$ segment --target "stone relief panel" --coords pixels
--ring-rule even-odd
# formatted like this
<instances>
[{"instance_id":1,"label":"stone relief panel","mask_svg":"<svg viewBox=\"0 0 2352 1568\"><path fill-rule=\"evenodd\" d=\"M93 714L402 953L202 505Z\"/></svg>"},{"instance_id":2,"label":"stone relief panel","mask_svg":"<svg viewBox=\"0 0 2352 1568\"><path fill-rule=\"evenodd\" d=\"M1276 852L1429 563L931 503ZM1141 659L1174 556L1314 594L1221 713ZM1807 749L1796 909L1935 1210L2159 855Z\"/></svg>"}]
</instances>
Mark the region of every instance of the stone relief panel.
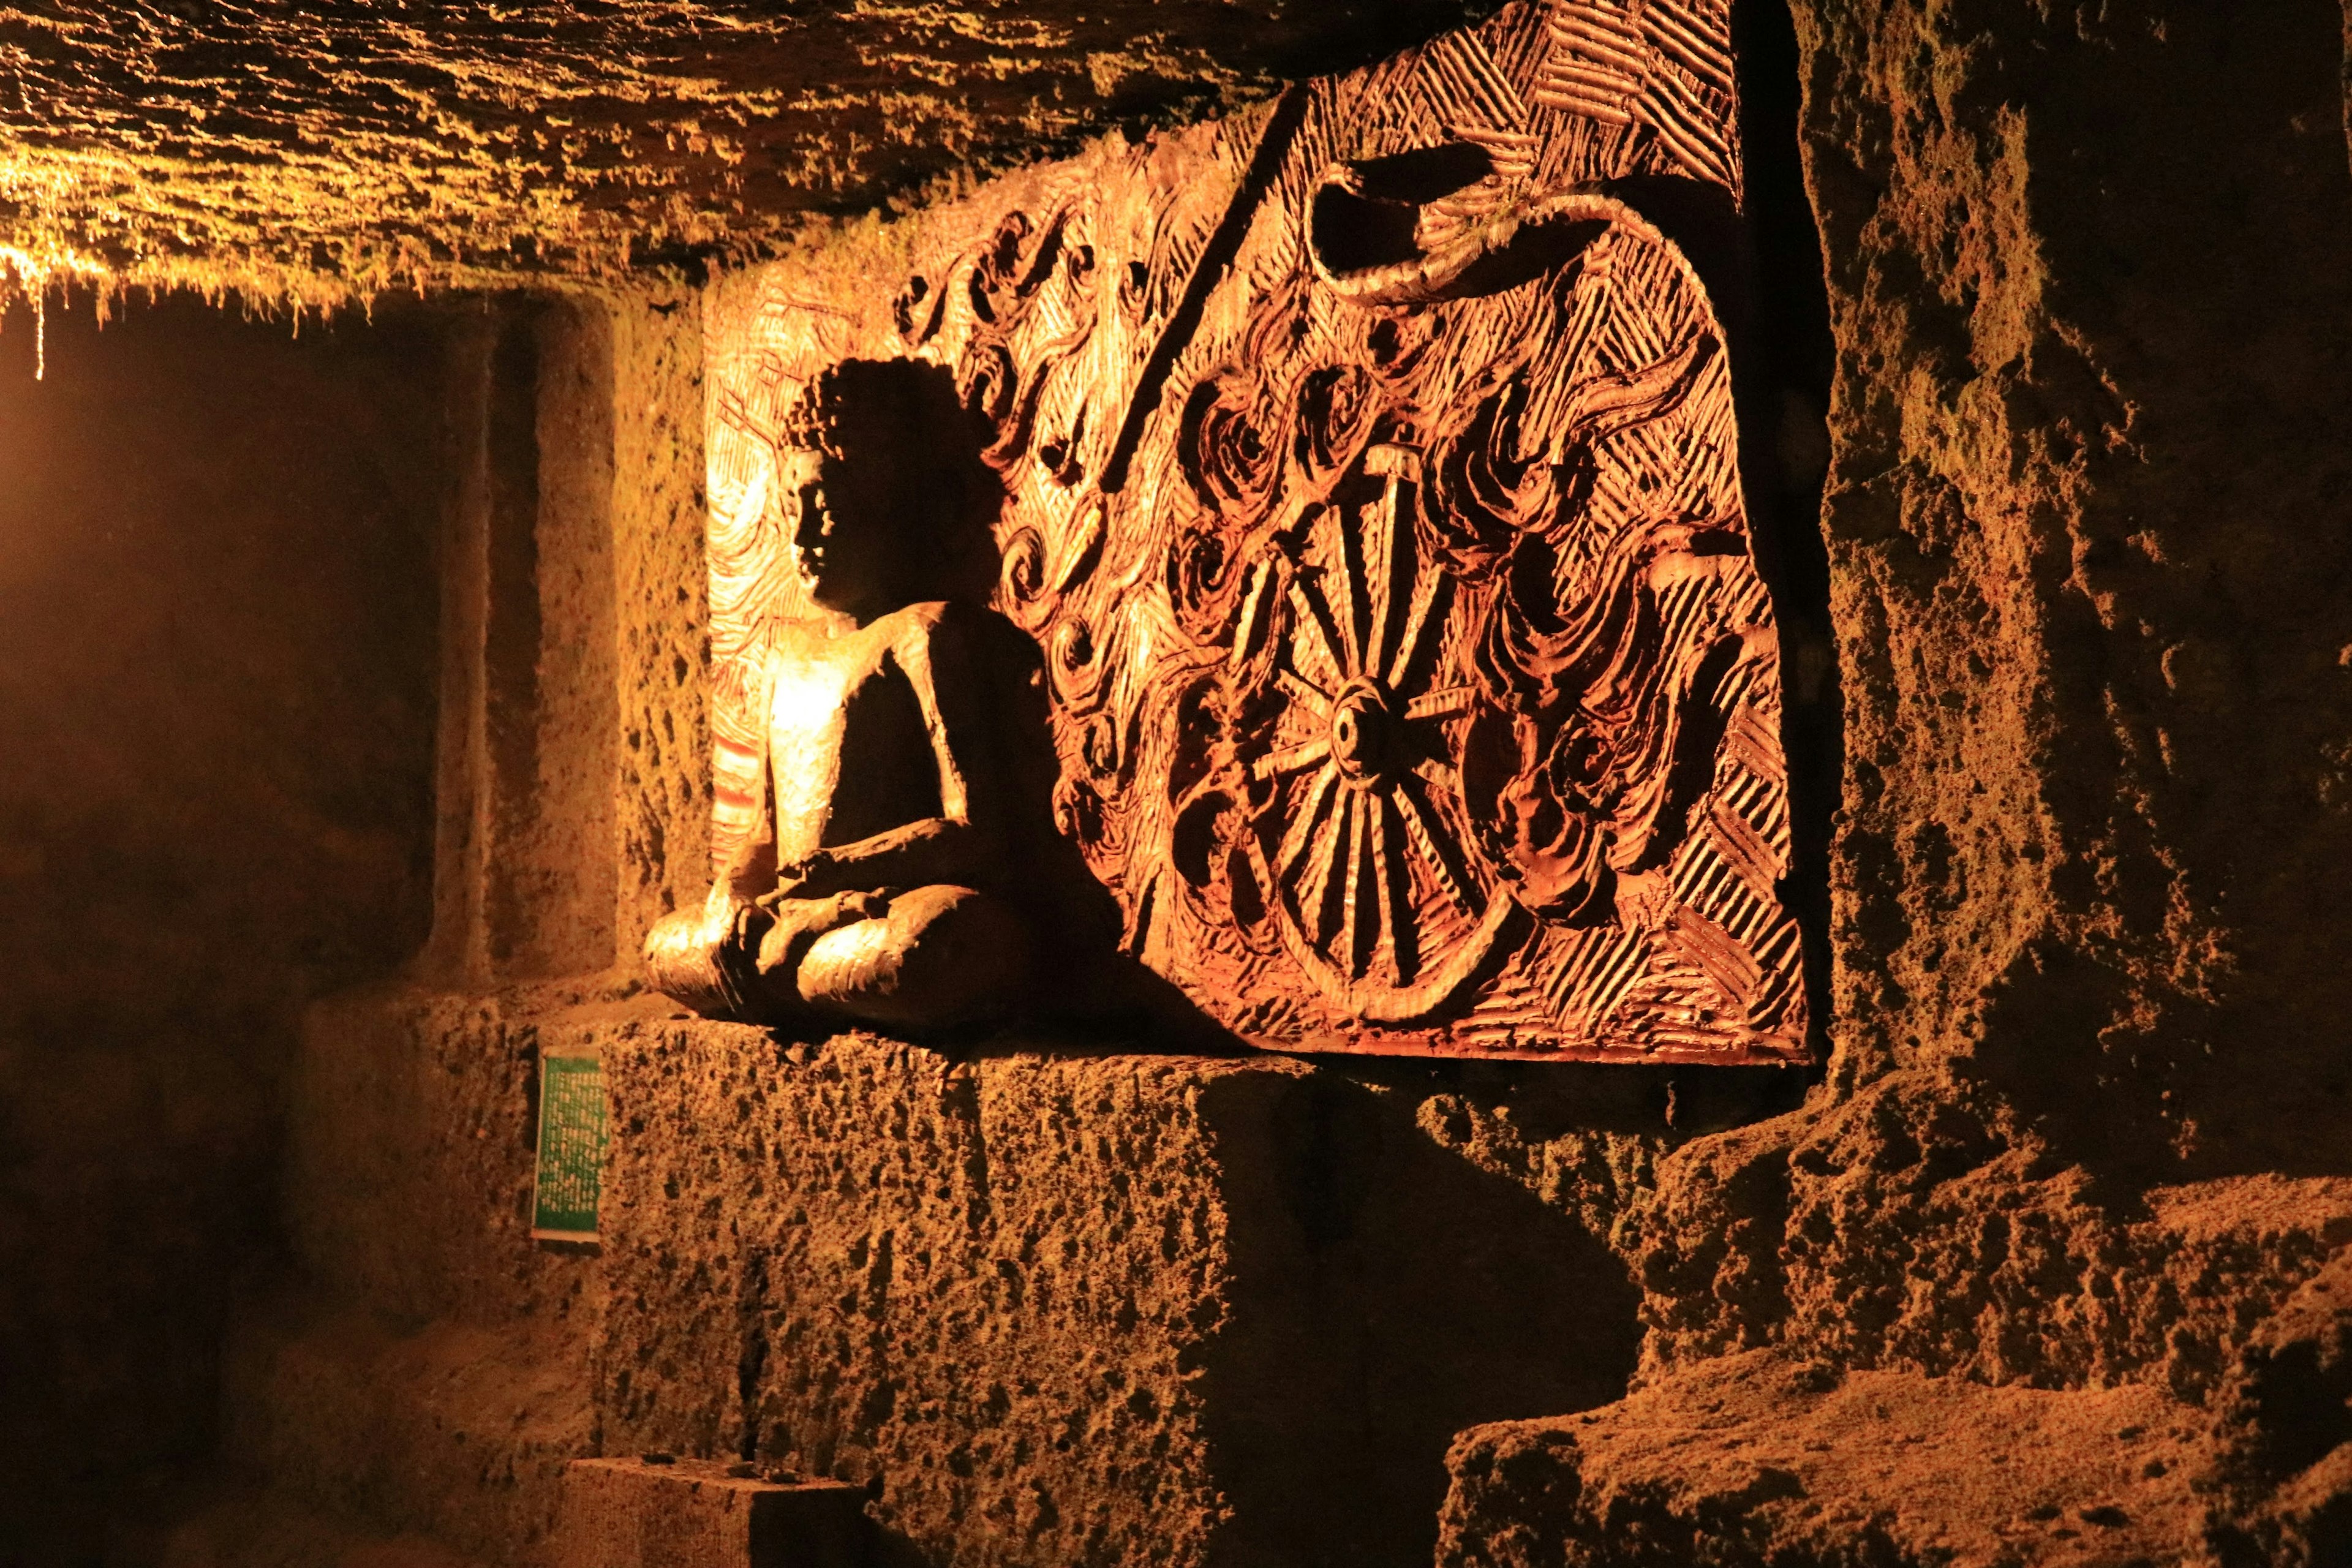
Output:
<instances>
[{"instance_id":1,"label":"stone relief panel","mask_svg":"<svg viewBox=\"0 0 2352 1568\"><path fill-rule=\"evenodd\" d=\"M721 282L708 308L717 857L723 867L759 827L763 652L808 606L787 516L788 409L827 366L850 357L922 360L950 373L1003 488L993 605L1041 649L1058 773L1053 821L1118 908L1126 949L1240 1037L1274 1048L1517 1058L1792 1062L1806 1054L1799 931L1780 894L1790 855L1777 633L1743 499L1727 331L1673 213L1736 212L1739 169L1727 5L1713 0L1513 5L1486 23L1349 77L1299 85L1256 113L997 181L969 199Z\"/></svg>"}]
</instances>

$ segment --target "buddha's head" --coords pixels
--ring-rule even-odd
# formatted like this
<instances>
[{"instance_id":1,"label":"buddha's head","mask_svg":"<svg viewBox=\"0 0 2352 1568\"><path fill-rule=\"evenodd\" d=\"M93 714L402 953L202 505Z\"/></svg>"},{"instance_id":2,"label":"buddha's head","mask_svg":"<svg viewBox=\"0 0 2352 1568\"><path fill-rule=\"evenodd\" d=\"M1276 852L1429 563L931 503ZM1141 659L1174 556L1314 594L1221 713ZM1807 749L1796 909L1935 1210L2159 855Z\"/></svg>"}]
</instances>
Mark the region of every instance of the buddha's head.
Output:
<instances>
[{"instance_id":1,"label":"buddha's head","mask_svg":"<svg viewBox=\"0 0 2352 1568\"><path fill-rule=\"evenodd\" d=\"M825 369L803 392L786 420L786 448L781 455L791 534L799 565L816 603L866 620L920 599L946 596L941 571L976 498L977 444L945 370L918 360L845 360Z\"/></svg>"}]
</instances>

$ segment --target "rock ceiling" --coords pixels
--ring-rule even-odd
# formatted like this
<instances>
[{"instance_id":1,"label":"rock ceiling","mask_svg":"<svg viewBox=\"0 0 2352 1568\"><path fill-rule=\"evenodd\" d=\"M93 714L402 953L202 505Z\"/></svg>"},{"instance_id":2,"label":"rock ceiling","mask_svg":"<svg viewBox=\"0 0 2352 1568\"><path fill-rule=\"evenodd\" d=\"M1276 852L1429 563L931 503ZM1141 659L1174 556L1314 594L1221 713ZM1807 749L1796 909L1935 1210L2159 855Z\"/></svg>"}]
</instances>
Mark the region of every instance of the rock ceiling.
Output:
<instances>
[{"instance_id":1,"label":"rock ceiling","mask_svg":"<svg viewBox=\"0 0 2352 1568\"><path fill-rule=\"evenodd\" d=\"M1279 79L1370 60L1464 19L1464 0L1108 0L795 3L785 0L514 0L503 5L391 0L37 0L0 9L0 264L21 288L75 276L103 288L237 289L252 302L324 306L388 289L555 277L602 279L713 258L733 260L776 253L812 218L903 203L946 180L1060 151L1097 132L1191 118L1266 91Z\"/></svg>"}]
</instances>

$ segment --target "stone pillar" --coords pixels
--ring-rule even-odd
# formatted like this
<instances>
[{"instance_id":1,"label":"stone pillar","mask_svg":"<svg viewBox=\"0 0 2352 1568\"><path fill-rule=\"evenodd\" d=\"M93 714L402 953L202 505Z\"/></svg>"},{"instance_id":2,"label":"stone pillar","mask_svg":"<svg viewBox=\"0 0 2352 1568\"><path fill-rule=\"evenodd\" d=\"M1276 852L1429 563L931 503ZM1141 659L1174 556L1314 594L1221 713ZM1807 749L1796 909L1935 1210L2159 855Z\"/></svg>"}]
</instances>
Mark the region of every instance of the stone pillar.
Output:
<instances>
[{"instance_id":1,"label":"stone pillar","mask_svg":"<svg viewBox=\"0 0 2352 1568\"><path fill-rule=\"evenodd\" d=\"M603 971L631 961L641 931L701 876L707 802L701 698L702 599L698 322L695 302L579 296L493 300L457 321L447 408L457 483L446 505L444 539L443 675L435 927L421 973L435 982L478 986Z\"/></svg>"}]
</instances>

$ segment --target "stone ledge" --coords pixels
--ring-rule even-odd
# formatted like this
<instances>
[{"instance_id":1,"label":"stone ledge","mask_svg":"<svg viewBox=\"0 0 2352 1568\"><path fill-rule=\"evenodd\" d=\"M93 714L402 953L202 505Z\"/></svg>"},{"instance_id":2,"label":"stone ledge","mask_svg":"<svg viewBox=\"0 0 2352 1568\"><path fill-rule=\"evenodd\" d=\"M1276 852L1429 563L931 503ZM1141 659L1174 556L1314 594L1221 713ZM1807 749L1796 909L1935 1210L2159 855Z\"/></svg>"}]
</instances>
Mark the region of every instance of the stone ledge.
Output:
<instances>
[{"instance_id":1,"label":"stone ledge","mask_svg":"<svg viewBox=\"0 0 2352 1568\"><path fill-rule=\"evenodd\" d=\"M2205 1521L2223 1456L2211 1415L2147 1385L2064 1393L1875 1371L1844 1377L1758 1351L1687 1369L1604 1409L1565 1417L1491 1425L1464 1433L1447 1458L1453 1483L1442 1521L1440 1568L1808 1568L1865 1563L1881 1568L2024 1568L2042 1563L2125 1565L2210 1562Z\"/></svg>"},{"instance_id":2,"label":"stone ledge","mask_svg":"<svg viewBox=\"0 0 2352 1568\"><path fill-rule=\"evenodd\" d=\"M856 1568L862 1557L865 1489L842 1482L798 1480L781 1483L746 1473L751 1467L657 1457L657 1462L643 1458L591 1458L572 1462L565 1476L563 1509L551 1559L563 1568Z\"/></svg>"},{"instance_id":3,"label":"stone ledge","mask_svg":"<svg viewBox=\"0 0 2352 1568\"><path fill-rule=\"evenodd\" d=\"M860 1036L788 1049L757 1030L693 1022L631 1022L597 1029L614 1128L601 1223L606 1310L595 1363L604 1450L754 1458L875 1484L885 1547L944 1564L1426 1563L1453 1433L1477 1420L1584 1407L1618 1396L1634 1361L1637 1294L1622 1264L1575 1222L1513 1183L1438 1149L1412 1121L1416 1100L1281 1058L1213 1058L992 1048L962 1060Z\"/></svg>"},{"instance_id":4,"label":"stone ledge","mask_svg":"<svg viewBox=\"0 0 2352 1568\"><path fill-rule=\"evenodd\" d=\"M708 1459L757 1458L876 1486L882 1548L945 1564L1427 1563L1453 1434L1475 1422L1580 1409L1620 1396L1634 1363L1639 1295L1623 1265L1567 1211L1439 1143L1425 1127L1428 1069L1400 1089L1275 1056L1204 1058L1005 1042L957 1058L859 1035L792 1047L761 1031L670 1016L660 1002L551 989L475 997L387 986L317 1007L307 1026L293 1200L309 1292L290 1321L250 1321L231 1404L247 1455L300 1494L388 1530L424 1529L478 1556L540 1561L566 1460L656 1450ZM552 1047L597 1052L614 1115L598 1251L535 1248L525 1237L531 1063ZM442 1409L454 1383L433 1355L466 1344L465 1355L572 1390L512 1436Z\"/></svg>"}]
</instances>

